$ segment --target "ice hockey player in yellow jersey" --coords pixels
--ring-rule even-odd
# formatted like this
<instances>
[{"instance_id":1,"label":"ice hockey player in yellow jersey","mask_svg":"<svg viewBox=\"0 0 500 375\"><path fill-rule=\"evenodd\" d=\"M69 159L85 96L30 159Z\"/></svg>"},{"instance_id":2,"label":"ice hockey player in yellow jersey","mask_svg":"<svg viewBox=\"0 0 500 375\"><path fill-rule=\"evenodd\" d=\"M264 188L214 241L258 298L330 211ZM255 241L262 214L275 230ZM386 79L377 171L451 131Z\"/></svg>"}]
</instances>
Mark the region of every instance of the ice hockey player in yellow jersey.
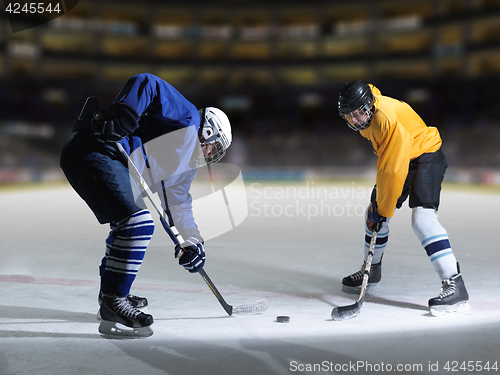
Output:
<instances>
[{"instance_id":1,"label":"ice hockey player in yellow jersey","mask_svg":"<svg viewBox=\"0 0 500 375\"><path fill-rule=\"evenodd\" d=\"M376 182L366 214L365 257L368 251L373 231L377 232L376 243L367 290L376 290L380 281L382 258L388 241L389 223L395 212L408 199L412 214L411 225L427 254L442 282L441 292L438 296L430 299L428 303L431 314L438 316L449 314L466 314L470 312L469 297L446 231L438 221L436 213L439 206L441 186L447 166L447 161L441 149L442 140L437 128L426 125L417 113L405 102L383 95L378 88L363 81L348 82L340 88L338 102L339 115L346 121L349 127L371 142L374 152L378 156ZM347 293L359 291L362 282L364 266L360 270L342 279L342 290Z\"/></svg>"}]
</instances>

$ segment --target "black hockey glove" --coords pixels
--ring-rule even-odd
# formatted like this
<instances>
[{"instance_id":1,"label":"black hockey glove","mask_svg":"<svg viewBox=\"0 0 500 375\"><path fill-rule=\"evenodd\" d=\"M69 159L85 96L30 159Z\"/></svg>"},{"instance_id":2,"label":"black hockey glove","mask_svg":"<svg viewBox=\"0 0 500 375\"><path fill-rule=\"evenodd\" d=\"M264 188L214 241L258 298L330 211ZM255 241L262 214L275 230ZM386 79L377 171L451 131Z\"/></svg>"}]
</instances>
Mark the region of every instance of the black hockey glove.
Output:
<instances>
[{"instance_id":1,"label":"black hockey glove","mask_svg":"<svg viewBox=\"0 0 500 375\"><path fill-rule=\"evenodd\" d=\"M118 126L115 132L115 114L108 110L100 110L95 113L91 122L91 126L94 133L98 140L104 143L117 141L125 136L120 130Z\"/></svg>"},{"instance_id":2,"label":"black hockey glove","mask_svg":"<svg viewBox=\"0 0 500 375\"><path fill-rule=\"evenodd\" d=\"M187 270L191 273L197 273L204 266L205 262L204 242L199 240L194 237L188 237L186 241L183 244L175 246L175 253L174 255L176 259L181 251L183 252L179 259L179 265L183 266Z\"/></svg>"},{"instance_id":3,"label":"black hockey glove","mask_svg":"<svg viewBox=\"0 0 500 375\"><path fill-rule=\"evenodd\" d=\"M116 103L111 106L111 110L100 110L95 113L91 122L91 126L94 133L98 140L104 143L116 142L132 133L137 129L139 125L138 123L139 117L135 111L131 107Z\"/></svg>"},{"instance_id":4,"label":"black hockey glove","mask_svg":"<svg viewBox=\"0 0 500 375\"><path fill-rule=\"evenodd\" d=\"M99 101L95 97L91 96L87 98L85 103L77 120L74 122L73 131L79 130L83 128L89 128L94 115L99 109Z\"/></svg>"},{"instance_id":5,"label":"black hockey glove","mask_svg":"<svg viewBox=\"0 0 500 375\"><path fill-rule=\"evenodd\" d=\"M367 219L367 225L368 229L372 231L379 232L384 222L386 221L386 217L382 216L377 213L377 205L376 201L373 201L368 210Z\"/></svg>"}]
</instances>

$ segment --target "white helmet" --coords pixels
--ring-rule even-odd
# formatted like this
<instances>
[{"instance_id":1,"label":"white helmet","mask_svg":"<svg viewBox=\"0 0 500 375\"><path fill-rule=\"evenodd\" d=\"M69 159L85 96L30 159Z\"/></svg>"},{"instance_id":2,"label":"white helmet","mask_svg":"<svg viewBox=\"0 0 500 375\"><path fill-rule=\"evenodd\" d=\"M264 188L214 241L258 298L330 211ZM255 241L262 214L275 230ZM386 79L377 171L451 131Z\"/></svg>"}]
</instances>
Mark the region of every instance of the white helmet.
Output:
<instances>
[{"instance_id":1,"label":"white helmet","mask_svg":"<svg viewBox=\"0 0 500 375\"><path fill-rule=\"evenodd\" d=\"M200 141L200 145L203 151L206 163L207 164L215 163L221 160L232 141L231 125L227 116L224 112L217 108L213 107L207 107L199 110L201 121L198 135Z\"/></svg>"}]
</instances>

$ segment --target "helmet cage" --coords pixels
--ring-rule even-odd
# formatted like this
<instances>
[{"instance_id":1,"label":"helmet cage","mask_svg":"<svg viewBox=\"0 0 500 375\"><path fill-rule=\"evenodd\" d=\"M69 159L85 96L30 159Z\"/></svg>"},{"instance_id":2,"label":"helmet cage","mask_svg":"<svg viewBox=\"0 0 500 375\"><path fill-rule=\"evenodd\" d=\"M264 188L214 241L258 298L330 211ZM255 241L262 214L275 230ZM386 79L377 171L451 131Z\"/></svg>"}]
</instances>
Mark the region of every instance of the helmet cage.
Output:
<instances>
[{"instance_id":1,"label":"helmet cage","mask_svg":"<svg viewBox=\"0 0 500 375\"><path fill-rule=\"evenodd\" d=\"M373 104L374 100L370 99L364 103L357 109L348 113L340 113L340 117L344 119L348 125L352 130L357 131L363 130L369 127L374 112L373 109Z\"/></svg>"},{"instance_id":2,"label":"helmet cage","mask_svg":"<svg viewBox=\"0 0 500 375\"><path fill-rule=\"evenodd\" d=\"M207 165L213 164L221 160L224 156L226 152L220 139L218 139L208 142L199 142Z\"/></svg>"}]
</instances>

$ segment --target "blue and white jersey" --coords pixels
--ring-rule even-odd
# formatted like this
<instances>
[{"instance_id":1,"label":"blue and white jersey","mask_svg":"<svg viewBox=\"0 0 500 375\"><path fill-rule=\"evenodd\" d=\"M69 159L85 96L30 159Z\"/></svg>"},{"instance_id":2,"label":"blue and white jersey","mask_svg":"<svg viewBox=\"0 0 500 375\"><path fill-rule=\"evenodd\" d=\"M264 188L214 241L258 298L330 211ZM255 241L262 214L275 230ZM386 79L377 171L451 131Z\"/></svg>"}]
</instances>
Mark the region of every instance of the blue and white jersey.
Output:
<instances>
[{"instance_id":1,"label":"blue and white jersey","mask_svg":"<svg viewBox=\"0 0 500 375\"><path fill-rule=\"evenodd\" d=\"M151 189L158 192L165 209L170 212L172 220L184 238L200 235L193 217L192 208L192 200L189 190L196 171L189 163L198 144L198 131L200 124L200 118L197 108L168 83L158 77L148 73L142 73L134 76L127 82L114 101L113 106L122 105L134 109L139 117L138 126L130 135L119 141L133 159L139 169L144 169L144 156L148 167L144 170L143 175L150 185Z\"/></svg>"}]
</instances>

